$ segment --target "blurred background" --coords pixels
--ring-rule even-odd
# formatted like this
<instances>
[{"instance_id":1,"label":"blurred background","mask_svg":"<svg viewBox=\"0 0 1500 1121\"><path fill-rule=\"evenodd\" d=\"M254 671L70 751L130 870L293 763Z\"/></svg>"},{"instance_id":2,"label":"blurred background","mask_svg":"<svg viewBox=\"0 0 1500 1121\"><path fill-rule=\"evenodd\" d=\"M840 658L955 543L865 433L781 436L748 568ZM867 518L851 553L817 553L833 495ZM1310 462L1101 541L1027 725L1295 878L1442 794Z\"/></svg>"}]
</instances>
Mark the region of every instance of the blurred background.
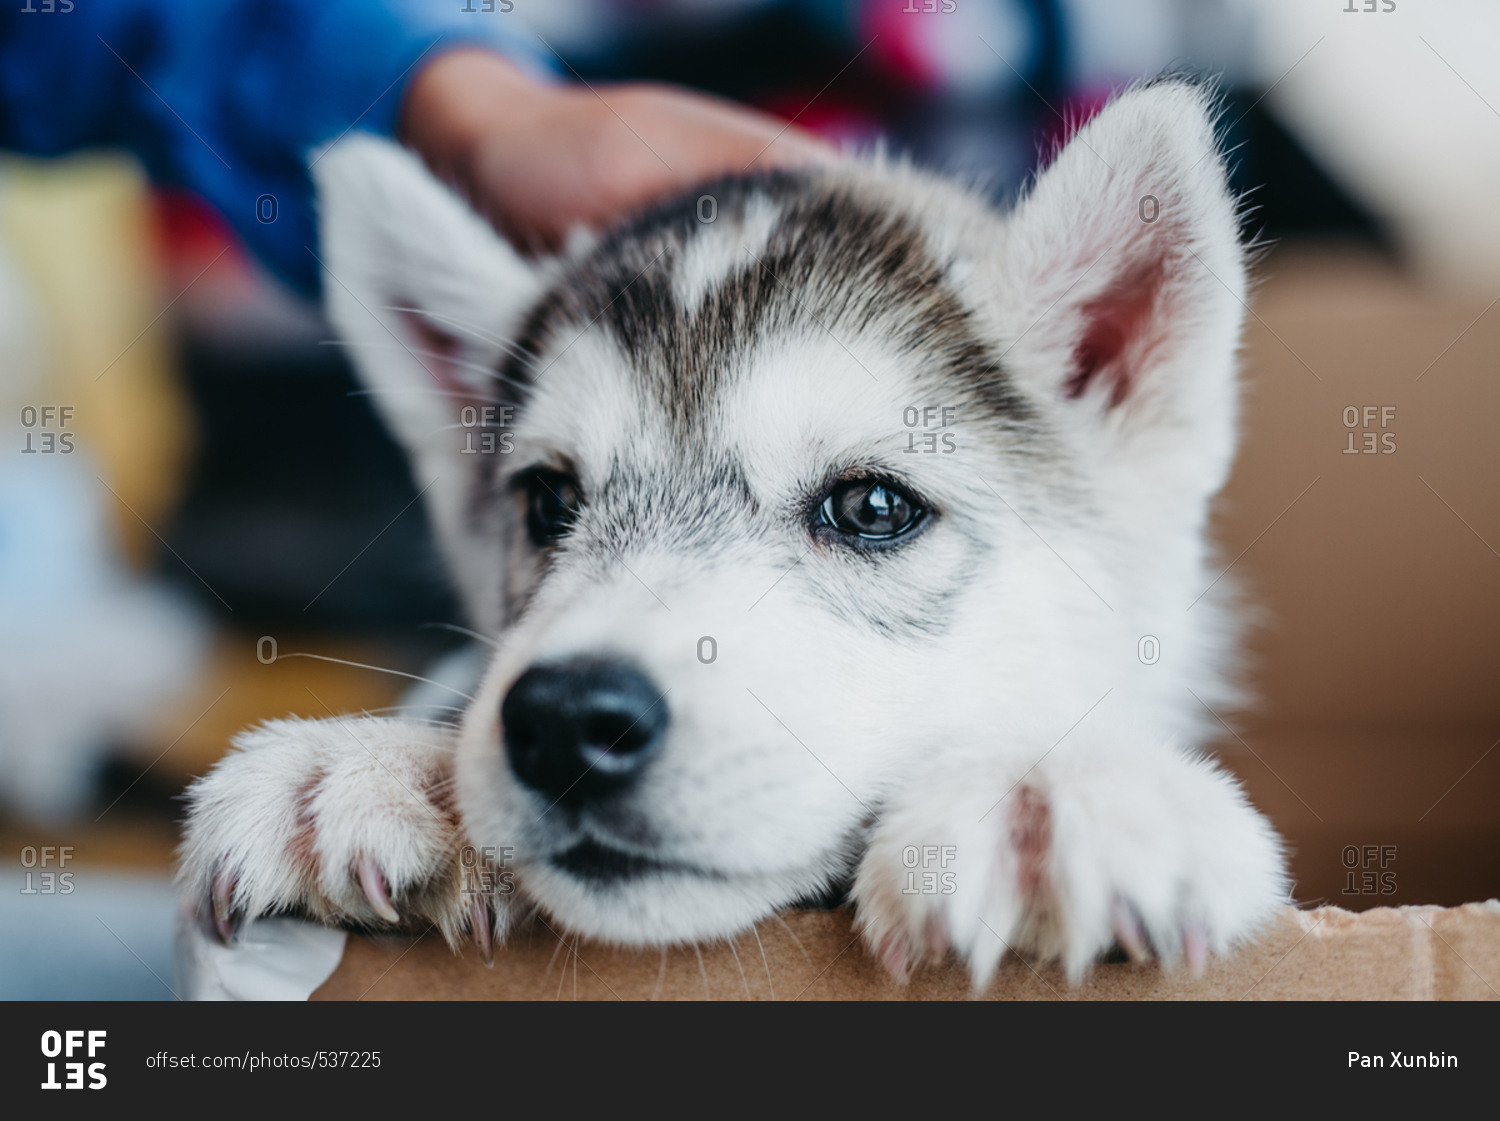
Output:
<instances>
[{"instance_id":1,"label":"blurred background","mask_svg":"<svg viewBox=\"0 0 1500 1121\"><path fill-rule=\"evenodd\" d=\"M1500 210L1500 74L1488 56L1500 30L1493 5L1372 0L519 0L504 17L588 82L646 78L686 84L757 105L844 144L887 143L927 164L971 175L1005 204L1059 139L1127 81L1173 68L1218 78L1235 188L1249 193L1251 229L1267 243L1245 336L1244 448L1216 518L1223 559L1260 607L1251 642L1255 708L1224 717L1220 754L1291 843L1298 901L1352 907L1459 903L1500 895L1500 614ZM208 204L182 191L154 188L128 156L104 150L45 163L4 156L0 167L0 760L0 998L171 998L172 861L182 788L221 756L233 732L263 717L383 709L399 703L405 680L352 665L286 657L301 652L418 674L460 645L459 620L408 472L314 306L271 279Z\"/></svg>"}]
</instances>

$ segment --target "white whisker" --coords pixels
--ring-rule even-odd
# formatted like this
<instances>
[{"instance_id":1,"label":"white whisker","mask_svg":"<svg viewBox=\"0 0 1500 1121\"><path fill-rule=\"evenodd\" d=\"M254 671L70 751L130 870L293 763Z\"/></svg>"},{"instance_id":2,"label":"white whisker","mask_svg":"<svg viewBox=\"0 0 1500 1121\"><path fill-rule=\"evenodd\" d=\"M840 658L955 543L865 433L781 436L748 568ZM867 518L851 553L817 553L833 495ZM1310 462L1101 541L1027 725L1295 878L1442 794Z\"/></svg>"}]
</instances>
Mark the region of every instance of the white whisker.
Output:
<instances>
[{"instance_id":1,"label":"white whisker","mask_svg":"<svg viewBox=\"0 0 1500 1121\"><path fill-rule=\"evenodd\" d=\"M661 949L660 962L658 976L656 983L648 1000L654 1002L658 997L664 982L667 962L667 950L664 945Z\"/></svg>"},{"instance_id":2,"label":"white whisker","mask_svg":"<svg viewBox=\"0 0 1500 1121\"><path fill-rule=\"evenodd\" d=\"M318 345L355 347L365 349L398 350L419 357L426 357L448 362L495 379L506 380L498 371L476 362L457 358L443 352L425 348L399 345L371 343L351 340L322 340Z\"/></svg>"},{"instance_id":3,"label":"white whisker","mask_svg":"<svg viewBox=\"0 0 1500 1121\"><path fill-rule=\"evenodd\" d=\"M401 703L373 708L361 708L361 714L370 716L394 712L406 712L410 707ZM408 722L423 724L434 729L451 728L453 725L437 720L408 717ZM440 709L458 713L466 712L465 706L441 705L422 705L421 708Z\"/></svg>"},{"instance_id":4,"label":"white whisker","mask_svg":"<svg viewBox=\"0 0 1500 1121\"><path fill-rule=\"evenodd\" d=\"M762 957L767 979L768 987L770 994L770 1000L775 1001L774 986L772 980L768 959L758 934L758 930L756 926L752 926L751 930L759 948Z\"/></svg>"},{"instance_id":5,"label":"white whisker","mask_svg":"<svg viewBox=\"0 0 1500 1121\"><path fill-rule=\"evenodd\" d=\"M367 389L351 390L346 393L346 397L361 396L384 396L398 394L421 394L431 396L439 396L466 403L473 403L474 399L472 395L443 390L433 387L411 387L400 389L387 389L377 390Z\"/></svg>"},{"instance_id":6,"label":"white whisker","mask_svg":"<svg viewBox=\"0 0 1500 1121\"><path fill-rule=\"evenodd\" d=\"M547 967L544 972L542 980L546 979L556 962L558 955L566 944L560 935L557 935L557 942Z\"/></svg>"},{"instance_id":7,"label":"white whisker","mask_svg":"<svg viewBox=\"0 0 1500 1121\"><path fill-rule=\"evenodd\" d=\"M753 999L745 972L739 957L737 951L733 937L731 936L727 940L738 969L740 973L744 987L747 1001Z\"/></svg>"},{"instance_id":8,"label":"white whisker","mask_svg":"<svg viewBox=\"0 0 1500 1121\"><path fill-rule=\"evenodd\" d=\"M472 703L475 698L457 689L438 681L406 672L328 656L302 652L295 652L286 654L280 654L278 658L302 657L390 674L433 685L447 690L465 698Z\"/></svg>"},{"instance_id":9,"label":"white whisker","mask_svg":"<svg viewBox=\"0 0 1500 1121\"><path fill-rule=\"evenodd\" d=\"M512 339L488 333L472 324L436 312L410 307L387 305L384 310L412 313L450 325L488 345L496 347L506 354L534 369L536 356L528 352Z\"/></svg>"},{"instance_id":10,"label":"white whisker","mask_svg":"<svg viewBox=\"0 0 1500 1121\"><path fill-rule=\"evenodd\" d=\"M810 955L808 955L800 940L782 918L779 914L773 915L773 917L783 928L802 954L809 964L813 964Z\"/></svg>"},{"instance_id":11,"label":"white whisker","mask_svg":"<svg viewBox=\"0 0 1500 1121\"><path fill-rule=\"evenodd\" d=\"M458 625L444 622L433 622L420 625L420 629L428 629L435 628L447 630L467 636L487 644L498 650L502 647L499 641L475 631Z\"/></svg>"},{"instance_id":12,"label":"white whisker","mask_svg":"<svg viewBox=\"0 0 1500 1121\"><path fill-rule=\"evenodd\" d=\"M493 433L498 426L483 424L466 424L460 422L452 424L441 425L428 431L428 435L431 436L444 431L461 430L488 432Z\"/></svg>"},{"instance_id":13,"label":"white whisker","mask_svg":"<svg viewBox=\"0 0 1500 1121\"><path fill-rule=\"evenodd\" d=\"M704 985L706 1000L712 1000L708 978L701 951L696 941L693 946Z\"/></svg>"},{"instance_id":14,"label":"white whisker","mask_svg":"<svg viewBox=\"0 0 1500 1121\"><path fill-rule=\"evenodd\" d=\"M380 310L385 310L412 313L453 326L479 340L502 349L516 357L526 360L530 357L517 345L514 339L491 334L471 323L427 309L408 306L386 305Z\"/></svg>"},{"instance_id":15,"label":"white whisker","mask_svg":"<svg viewBox=\"0 0 1500 1121\"><path fill-rule=\"evenodd\" d=\"M318 345L335 346L373 350L401 351L418 358L428 358L447 363L475 372L487 378L505 383L521 390L529 390L529 386L505 375L498 370L478 363L428 349L401 345L381 344L348 340L322 340Z\"/></svg>"}]
</instances>

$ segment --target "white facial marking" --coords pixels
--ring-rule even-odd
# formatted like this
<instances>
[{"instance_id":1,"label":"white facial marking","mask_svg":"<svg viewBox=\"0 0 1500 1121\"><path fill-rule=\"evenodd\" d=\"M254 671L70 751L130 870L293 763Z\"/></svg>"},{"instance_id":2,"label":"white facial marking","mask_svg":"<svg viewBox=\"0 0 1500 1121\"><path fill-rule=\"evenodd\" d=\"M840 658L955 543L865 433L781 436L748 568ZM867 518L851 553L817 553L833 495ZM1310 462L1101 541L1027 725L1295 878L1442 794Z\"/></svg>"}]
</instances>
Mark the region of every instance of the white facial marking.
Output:
<instances>
[{"instance_id":1,"label":"white facial marking","mask_svg":"<svg viewBox=\"0 0 1500 1121\"><path fill-rule=\"evenodd\" d=\"M700 228L684 249L673 279L674 296L683 309L691 314L699 308L707 294L733 271L754 264L754 259L764 256L766 246L780 216L780 208L764 195L756 195L748 201L743 221L736 221L719 212L716 199L711 210L701 199L698 212ZM711 221L704 221L704 215L711 212L714 216Z\"/></svg>"}]
</instances>

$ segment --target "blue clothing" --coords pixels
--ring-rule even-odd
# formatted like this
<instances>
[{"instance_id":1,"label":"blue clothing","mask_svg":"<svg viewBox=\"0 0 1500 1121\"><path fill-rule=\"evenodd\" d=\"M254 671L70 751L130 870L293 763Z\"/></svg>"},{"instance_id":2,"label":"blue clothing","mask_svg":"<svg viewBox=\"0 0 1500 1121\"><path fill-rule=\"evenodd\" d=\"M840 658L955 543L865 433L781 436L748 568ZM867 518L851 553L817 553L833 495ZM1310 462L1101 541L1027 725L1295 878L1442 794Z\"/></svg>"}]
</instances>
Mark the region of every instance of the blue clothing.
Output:
<instances>
[{"instance_id":1,"label":"blue clothing","mask_svg":"<svg viewBox=\"0 0 1500 1121\"><path fill-rule=\"evenodd\" d=\"M306 166L309 151L353 128L389 135L394 129L405 84L420 64L453 47L480 45L525 57L532 52L504 3L413 0L17 0L0 10L0 147L48 157L92 146L123 147L138 155L154 179L190 188L216 206L255 252L293 286L310 295L318 290L319 266L306 247L317 247L312 187Z\"/></svg>"}]
</instances>

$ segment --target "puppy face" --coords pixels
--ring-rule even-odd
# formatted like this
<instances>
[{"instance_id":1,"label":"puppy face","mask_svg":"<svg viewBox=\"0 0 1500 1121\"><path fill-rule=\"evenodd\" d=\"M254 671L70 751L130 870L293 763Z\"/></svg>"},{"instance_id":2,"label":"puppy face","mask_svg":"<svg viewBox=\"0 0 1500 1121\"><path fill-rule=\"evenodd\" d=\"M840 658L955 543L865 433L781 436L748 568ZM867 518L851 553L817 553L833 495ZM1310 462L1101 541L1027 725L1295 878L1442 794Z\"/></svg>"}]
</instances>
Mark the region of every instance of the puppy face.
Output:
<instances>
[{"instance_id":1,"label":"puppy face","mask_svg":"<svg viewBox=\"0 0 1500 1121\"><path fill-rule=\"evenodd\" d=\"M835 178L788 177L718 186L715 223L697 222L695 200L618 233L567 267L528 322L504 378L527 388L515 410L512 452L490 460L481 509L504 556L503 645L465 729L460 794L470 828L513 845L527 890L565 923L626 941L718 934L845 879L885 791L932 726L922 713L961 683L933 680L930 659L982 621L964 603L994 564L993 502L978 501L976 470L1003 480L1006 461L1034 456L1033 412L1005 383L919 228L898 213L876 209ZM528 760L528 754L570 755L565 735L528 746L505 721L557 721L517 700L530 675L551 674L571 704L599 709L570 715L595 739L575 758ZM970 452L925 452L924 408L933 433L976 443Z\"/></svg>"},{"instance_id":2,"label":"puppy face","mask_svg":"<svg viewBox=\"0 0 1500 1121\"><path fill-rule=\"evenodd\" d=\"M542 268L527 267L398 153L376 174L351 175L341 158L323 173L330 269L353 301L331 286L333 314L347 337L372 343L360 366L411 452L477 626L498 637L495 658L463 721L456 775L459 809L473 843L509 853L525 896L573 930L630 944L713 938L848 881L885 801L938 756L1017 736L1124 684L1136 709L1172 726L1189 724L1161 681L1140 674L1136 639L1149 632L1175 651L1180 677L1214 693L1214 665L1176 596L1201 568L1203 506L1227 468L1233 425L1232 355L1243 276L1234 218L1199 94L1172 87L1129 94L1083 130L1014 213L1001 216L958 188L901 167L868 162L729 182L705 189ZM426 237L392 227L391 209L428 215ZM454 407L481 415L480 455ZM362 201L356 181L385 183L383 198Z\"/></svg>"}]
</instances>

